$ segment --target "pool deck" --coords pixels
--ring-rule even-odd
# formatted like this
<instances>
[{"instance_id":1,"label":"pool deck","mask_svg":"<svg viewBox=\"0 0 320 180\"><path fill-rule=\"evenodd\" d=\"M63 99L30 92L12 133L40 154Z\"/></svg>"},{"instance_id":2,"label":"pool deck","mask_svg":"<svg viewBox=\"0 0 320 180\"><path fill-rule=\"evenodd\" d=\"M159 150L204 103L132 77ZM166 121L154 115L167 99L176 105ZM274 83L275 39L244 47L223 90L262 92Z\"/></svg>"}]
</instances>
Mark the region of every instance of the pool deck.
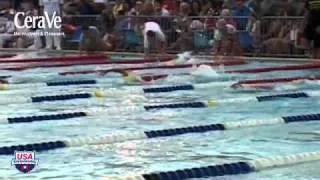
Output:
<instances>
[{"instance_id":1,"label":"pool deck","mask_svg":"<svg viewBox=\"0 0 320 180\"><path fill-rule=\"evenodd\" d=\"M26 49L8 48L0 48L0 55L3 54L20 54L34 52L44 53L48 55L53 55L57 56L58 55L62 56L67 55L74 55L79 54L79 51L75 50L47 50L43 49L39 50ZM261 61L266 62L264 61L279 62L289 62L304 63L308 63L313 62L320 63L320 59L314 59L303 57L299 58L285 57L257 57L253 56L249 57L245 56L236 56L232 58L241 59L243 59L251 61ZM111 55L135 56L142 56L143 54L144 53L123 52L99 52L100 54ZM194 57L203 58L210 58L215 57L212 55L197 55ZM224 57L225 58L227 56L216 56L216 57L220 58ZM170 54L173 56L176 54Z\"/></svg>"}]
</instances>

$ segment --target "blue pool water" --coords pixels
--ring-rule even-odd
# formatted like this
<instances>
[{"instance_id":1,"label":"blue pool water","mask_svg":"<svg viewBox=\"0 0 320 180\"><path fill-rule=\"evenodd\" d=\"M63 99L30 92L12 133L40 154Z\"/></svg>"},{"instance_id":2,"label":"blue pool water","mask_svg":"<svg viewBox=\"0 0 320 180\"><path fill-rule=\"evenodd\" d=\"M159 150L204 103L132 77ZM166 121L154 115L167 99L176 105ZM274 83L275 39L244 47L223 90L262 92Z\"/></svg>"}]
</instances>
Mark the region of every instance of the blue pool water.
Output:
<instances>
[{"instance_id":1,"label":"blue pool water","mask_svg":"<svg viewBox=\"0 0 320 180\"><path fill-rule=\"evenodd\" d=\"M98 179L110 176L121 176L129 174L138 174L150 172L167 171L231 162L244 161L260 158L265 158L320 150L320 127L318 122L308 122L279 125L263 126L219 132L212 132L151 139L130 141L108 145L82 146L37 153L36 157L40 160L38 166L28 174L24 174L16 170L11 164L12 156L2 156L0 160L1 165L0 170L1 179ZM89 136L95 136L127 133L140 131L164 129L188 126L260 119L266 120L278 117L314 113L319 113L320 102L318 98L300 98L298 99L286 99L257 103L243 103L219 104L215 107L199 109L166 109L155 111L100 113L95 116L57 121L46 121L23 124L0 124L0 146L42 142ZM119 94L102 99L98 98L65 101L28 104L9 104L0 106L0 115L13 117L56 113L66 110L80 111L90 109L115 109L131 105L138 106L145 104L154 104L199 101L215 99L235 98L279 93L279 91L238 92L224 87L217 87L213 88L203 88L192 91L180 91L156 94ZM300 179L311 180L320 179L320 161L267 170L249 174L205 179L256 180L285 180ZM117 88L124 91L129 89L134 90L142 87L122 85L119 76L108 76L112 83L101 85L94 85L59 87L49 87L33 88L31 84L29 88L4 92L0 92L0 98L13 98L19 96L27 97L43 95L88 92L93 92L97 89ZM304 76L309 75L319 75L319 71L289 71L287 72L266 73L250 75L233 75L232 77L222 74L215 78L211 77L210 81L223 81L245 79ZM244 66L223 67L227 70L280 66L280 63L261 63L253 62ZM189 76L172 75L169 80L165 80L162 84L198 83ZM30 71L25 75L31 75L33 79L43 77L40 69ZM46 73L61 72L61 69L53 69L45 71ZM58 80L62 77L50 75L49 80ZM292 92L284 87L280 92ZM300 90L312 88L308 87L296 87ZM81 77L72 77L72 79L85 78Z\"/></svg>"}]
</instances>

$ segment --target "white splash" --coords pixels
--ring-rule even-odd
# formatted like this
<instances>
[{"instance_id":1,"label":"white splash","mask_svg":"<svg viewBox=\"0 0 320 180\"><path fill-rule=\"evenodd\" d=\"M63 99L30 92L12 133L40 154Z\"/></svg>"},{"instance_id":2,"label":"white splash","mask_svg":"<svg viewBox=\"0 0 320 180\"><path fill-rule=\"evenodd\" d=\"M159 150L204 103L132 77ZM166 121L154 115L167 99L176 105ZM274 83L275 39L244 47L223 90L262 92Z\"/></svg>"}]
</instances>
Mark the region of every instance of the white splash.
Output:
<instances>
[{"instance_id":1,"label":"white splash","mask_svg":"<svg viewBox=\"0 0 320 180\"><path fill-rule=\"evenodd\" d=\"M190 60L191 56L191 52L183 52L183 53L176 55L178 56L176 60L176 64L184 64Z\"/></svg>"},{"instance_id":2,"label":"white splash","mask_svg":"<svg viewBox=\"0 0 320 180\"><path fill-rule=\"evenodd\" d=\"M194 76L210 77L214 77L221 76L221 75L217 73L218 72L214 70L211 66L205 65L200 65L199 67L194 69L195 70L190 73L190 74Z\"/></svg>"}]
</instances>

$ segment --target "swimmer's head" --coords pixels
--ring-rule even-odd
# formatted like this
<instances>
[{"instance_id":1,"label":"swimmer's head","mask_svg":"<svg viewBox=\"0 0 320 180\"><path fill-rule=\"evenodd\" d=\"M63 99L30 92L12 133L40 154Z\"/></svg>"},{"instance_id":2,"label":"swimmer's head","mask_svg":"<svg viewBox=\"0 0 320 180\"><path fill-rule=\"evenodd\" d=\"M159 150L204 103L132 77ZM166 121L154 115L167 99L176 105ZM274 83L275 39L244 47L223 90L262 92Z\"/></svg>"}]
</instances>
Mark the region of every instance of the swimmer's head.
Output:
<instances>
[{"instance_id":1,"label":"swimmer's head","mask_svg":"<svg viewBox=\"0 0 320 180\"><path fill-rule=\"evenodd\" d=\"M155 36L155 32L150 30L146 32L146 35L151 38L153 38Z\"/></svg>"}]
</instances>

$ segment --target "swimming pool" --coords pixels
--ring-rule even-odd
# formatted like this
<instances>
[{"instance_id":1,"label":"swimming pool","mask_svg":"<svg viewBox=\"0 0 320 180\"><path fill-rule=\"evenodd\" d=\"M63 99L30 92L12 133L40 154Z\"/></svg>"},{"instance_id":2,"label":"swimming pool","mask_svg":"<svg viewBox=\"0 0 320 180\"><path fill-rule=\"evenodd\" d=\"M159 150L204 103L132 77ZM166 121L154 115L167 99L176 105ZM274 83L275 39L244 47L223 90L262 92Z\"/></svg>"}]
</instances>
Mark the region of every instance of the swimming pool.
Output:
<instances>
[{"instance_id":1,"label":"swimming pool","mask_svg":"<svg viewBox=\"0 0 320 180\"><path fill-rule=\"evenodd\" d=\"M13 156L2 156L0 174L3 179L98 179L104 177L167 171L241 161L307 152L319 151L320 143L320 127L318 122L303 122L301 123L285 124L247 128L224 131L215 131L203 133L190 133L177 136L128 141L113 144L84 146L67 148L38 153L35 155L39 160L38 166L28 174L24 174L16 170L11 164ZM163 109L151 111L116 111L122 107L139 106L150 104L162 104L201 101L213 99L223 99L276 94L280 92L293 92L285 88L275 91L235 91L229 88L221 86L207 88L197 88L192 91L177 91L165 93L149 94L128 94L122 93L104 98L77 99L67 101L1 105L0 110L0 115L13 117L56 113L66 110L80 111L90 109L105 109L94 116L76 118L58 121L45 121L29 123L9 124L4 124L0 126L1 139L0 146L43 142L91 136L118 134L210 124L262 119L266 120L279 117L319 113L320 102L318 98L279 99L275 101L219 104L214 107L200 108ZM96 89L120 88L124 91L136 89L142 87L122 85L119 76L107 76L113 83L90 85L33 88L31 84L29 88L4 92L0 92L0 98L8 98L20 96L28 97L54 94L92 92ZM304 179L320 179L320 161L267 170L255 173L206 179L277 179L281 180ZM160 83L163 85L195 83L217 82L242 79L255 79L319 75L317 70L312 71L297 71L279 72L245 75L231 75L221 74L213 76L204 82L199 79L195 80L186 75L172 75ZM280 66L280 63L263 63L253 62L247 65L222 67L226 70L245 69L259 67L267 67ZM44 70L29 70L26 74L30 74ZM60 71L64 69L52 69L48 72ZM113 107L114 113L106 110ZM50 80L54 80L56 76L50 76ZM70 79L78 79L76 75ZM81 75L80 79L87 78ZM89 78L99 77L94 75ZM157 70L156 74L162 73ZM34 77L41 76L41 73Z\"/></svg>"}]
</instances>

